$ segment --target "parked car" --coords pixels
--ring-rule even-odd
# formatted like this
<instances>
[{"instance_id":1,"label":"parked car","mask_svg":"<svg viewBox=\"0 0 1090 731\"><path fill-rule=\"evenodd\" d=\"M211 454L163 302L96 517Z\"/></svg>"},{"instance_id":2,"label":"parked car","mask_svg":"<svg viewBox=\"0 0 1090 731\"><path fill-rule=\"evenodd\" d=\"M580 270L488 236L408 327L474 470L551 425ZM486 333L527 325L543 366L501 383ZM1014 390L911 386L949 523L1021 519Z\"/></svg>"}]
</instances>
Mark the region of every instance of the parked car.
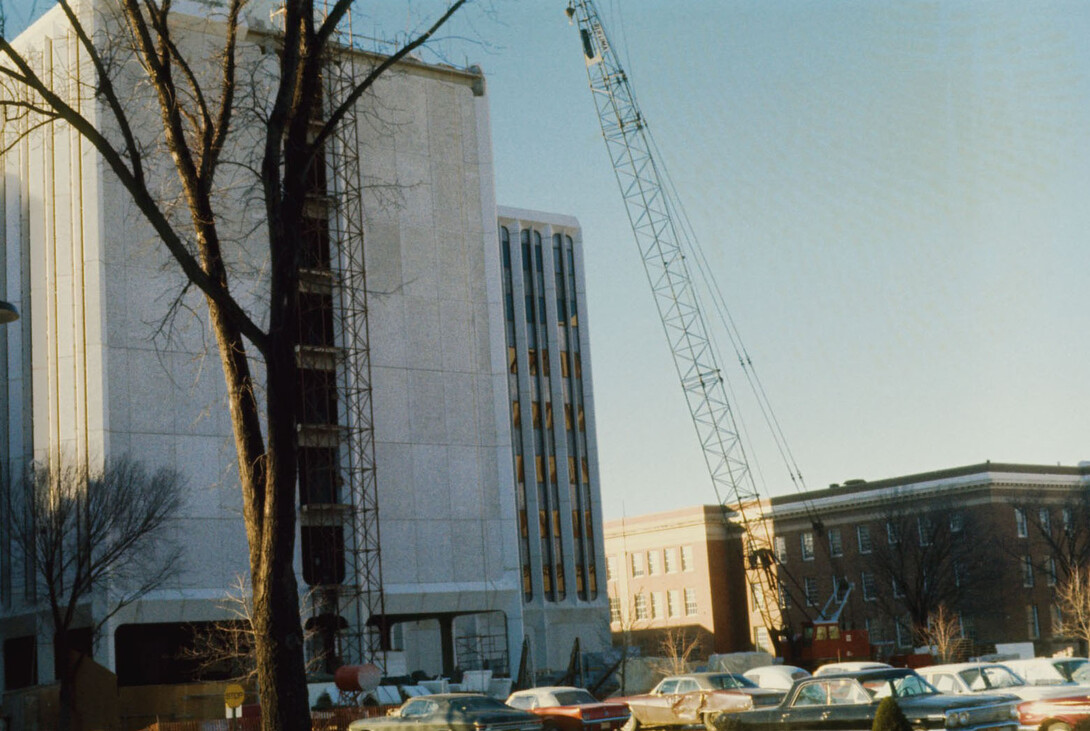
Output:
<instances>
[{"instance_id":1,"label":"parked car","mask_svg":"<svg viewBox=\"0 0 1090 731\"><path fill-rule=\"evenodd\" d=\"M1013 670L1031 685L1058 685L1069 684L1090 685L1090 662L1085 658L1060 657L1058 658L1040 658L1006 661L1003 664Z\"/></svg>"},{"instance_id":2,"label":"parked car","mask_svg":"<svg viewBox=\"0 0 1090 731\"><path fill-rule=\"evenodd\" d=\"M530 712L540 717L544 724L543 731L616 731L631 717L628 707L621 701L600 702L585 689L565 686L553 686L518 691L507 697L506 704L512 707Z\"/></svg>"},{"instance_id":3,"label":"parked car","mask_svg":"<svg viewBox=\"0 0 1090 731\"><path fill-rule=\"evenodd\" d=\"M789 690L795 682L811 676L809 672L799 667L788 665L769 665L752 668L744 672L743 676L757 684L759 687L785 691Z\"/></svg>"},{"instance_id":4,"label":"parked car","mask_svg":"<svg viewBox=\"0 0 1090 731\"><path fill-rule=\"evenodd\" d=\"M1020 727L1026 731L1033 731L1040 728L1050 731L1069 731L1079 719L1090 717L1090 694L1086 688L1075 685L1057 686L1036 686L1028 684L1021 676L1002 664L977 662L932 666L920 669L921 674L939 690L943 692L966 694L1003 692L1016 696L1022 701L1018 706L1020 717Z\"/></svg>"},{"instance_id":5,"label":"parked car","mask_svg":"<svg viewBox=\"0 0 1090 731\"><path fill-rule=\"evenodd\" d=\"M828 663L820 666L813 671L813 676L820 676L837 673L854 672L891 668L892 666L886 663L871 661L847 661L841 662Z\"/></svg>"},{"instance_id":6,"label":"parked car","mask_svg":"<svg viewBox=\"0 0 1090 731\"><path fill-rule=\"evenodd\" d=\"M929 729L956 729L960 731L1017 731L1017 698L1006 695L955 696L940 693L909 668L888 668L809 677L797 682L777 706L747 711L719 719L718 728L734 731L778 731L785 730L830 731L871 729L881 700L893 696L915 730L922 731Z\"/></svg>"},{"instance_id":7,"label":"parked car","mask_svg":"<svg viewBox=\"0 0 1090 731\"><path fill-rule=\"evenodd\" d=\"M472 731L541 731L543 721L532 713L510 707L498 700L482 694L462 693L420 696L412 698L385 717L365 718L350 723L349 731Z\"/></svg>"},{"instance_id":8,"label":"parked car","mask_svg":"<svg viewBox=\"0 0 1090 731\"><path fill-rule=\"evenodd\" d=\"M705 672L670 676L664 679L648 694L618 698L627 704L631 712L631 729L640 726L680 726L703 722L708 729L715 729L714 722L719 716L761 706L777 704L783 696L782 692L761 688L740 674L724 672Z\"/></svg>"}]
</instances>

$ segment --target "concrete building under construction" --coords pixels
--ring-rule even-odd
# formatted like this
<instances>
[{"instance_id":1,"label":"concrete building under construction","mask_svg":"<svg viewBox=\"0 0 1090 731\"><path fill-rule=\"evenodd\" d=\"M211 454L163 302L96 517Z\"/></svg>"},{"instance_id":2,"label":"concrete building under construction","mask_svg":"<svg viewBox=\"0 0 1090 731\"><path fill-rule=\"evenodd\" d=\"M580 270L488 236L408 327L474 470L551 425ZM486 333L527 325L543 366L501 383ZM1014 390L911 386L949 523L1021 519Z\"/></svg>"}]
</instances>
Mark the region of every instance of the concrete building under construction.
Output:
<instances>
[{"instance_id":1,"label":"concrete building under construction","mask_svg":"<svg viewBox=\"0 0 1090 731\"><path fill-rule=\"evenodd\" d=\"M379 659L391 674L420 670L429 675L479 667L514 674L531 647L530 670L561 670L577 637L585 650L608 644L600 511L579 227L573 218L496 209L487 98L482 72L406 61L392 69L340 127L314 177L300 289L298 570L312 653L328 665ZM91 648L94 660L115 672L122 686L189 680L178 653L195 626L225 619L224 598L249 568L225 389L201 302L94 150L63 124L53 123L31 131L3 157L0 292L23 316L0 334L8 374L0 391L0 434L6 442L4 471L16 475L30 462L61 454L86 463L128 455L150 466L172 466L186 479L186 512L175 528L187 551L178 579L112 616ZM0 619L5 689L52 682L55 662L34 579L15 552L10 531L0 534ZM230 222L237 278L260 293L263 271L261 214L246 206L246 190L232 189L238 217ZM510 247L524 233L535 243L544 318L510 317ZM22 48L50 48L54 78L65 79L77 50L55 7L16 40ZM328 98L380 57L353 51L330 62ZM183 40L194 49L217 40L214 25L192 22ZM244 43L255 47L276 30L254 20ZM556 403L547 437L529 415ZM541 268L540 236L559 253ZM135 98L132 115L159 124ZM89 626L108 597L85 607ZM532 347L523 339L536 330L544 349ZM554 374L532 386L530 375ZM542 371L528 361L538 351Z\"/></svg>"}]
</instances>

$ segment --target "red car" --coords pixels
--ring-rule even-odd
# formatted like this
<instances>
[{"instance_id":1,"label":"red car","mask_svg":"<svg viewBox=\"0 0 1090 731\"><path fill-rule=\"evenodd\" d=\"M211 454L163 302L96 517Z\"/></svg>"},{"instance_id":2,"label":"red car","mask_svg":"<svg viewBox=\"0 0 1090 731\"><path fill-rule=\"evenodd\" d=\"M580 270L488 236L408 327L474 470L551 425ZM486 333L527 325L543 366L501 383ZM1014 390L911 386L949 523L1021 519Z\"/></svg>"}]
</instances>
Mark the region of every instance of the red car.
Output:
<instances>
[{"instance_id":1,"label":"red car","mask_svg":"<svg viewBox=\"0 0 1090 731\"><path fill-rule=\"evenodd\" d=\"M507 698L507 705L536 714L543 719L543 731L616 731L629 720L629 710L623 702L599 702L586 690L573 687L558 686L537 688L515 692Z\"/></svg>"}]
</instances>

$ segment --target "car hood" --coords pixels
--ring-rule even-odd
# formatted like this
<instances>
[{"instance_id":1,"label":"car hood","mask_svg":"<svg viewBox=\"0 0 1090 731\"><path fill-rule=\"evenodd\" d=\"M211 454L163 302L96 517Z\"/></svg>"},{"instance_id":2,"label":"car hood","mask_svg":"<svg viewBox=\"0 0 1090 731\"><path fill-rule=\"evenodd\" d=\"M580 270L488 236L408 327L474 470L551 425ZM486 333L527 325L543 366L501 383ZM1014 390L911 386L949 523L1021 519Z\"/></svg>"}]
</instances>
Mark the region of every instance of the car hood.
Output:
<instances>
[{"instance_id":1,"label":"car hood","mask_svg":"<svg viewBox=\"0 0 1090 731\"><path fill-rule=\"evenodd\" d=\"M948 710L955 709L967 709L1001 703L1017 702L1019 698L1013 695L999 693L960 695L940 693L932 695L903 697L897 699L897 703L907 716L925 716L931 714L941 714Z\"/></svg>"},{"instance_id":2,"label":"car hood","mask_svg":"<svg viewBox=\"0 0 1090 731\"><path fill-rule=\"evenodd\" d=\"M1053 700L1070 698L1085 700L1089 698L1090 688L1076 685L1067 685L1059 686L1053 685L1051 686L1021 686L1009 689L1010 692L1025 700Z\"/></svg>"}]
</instances>

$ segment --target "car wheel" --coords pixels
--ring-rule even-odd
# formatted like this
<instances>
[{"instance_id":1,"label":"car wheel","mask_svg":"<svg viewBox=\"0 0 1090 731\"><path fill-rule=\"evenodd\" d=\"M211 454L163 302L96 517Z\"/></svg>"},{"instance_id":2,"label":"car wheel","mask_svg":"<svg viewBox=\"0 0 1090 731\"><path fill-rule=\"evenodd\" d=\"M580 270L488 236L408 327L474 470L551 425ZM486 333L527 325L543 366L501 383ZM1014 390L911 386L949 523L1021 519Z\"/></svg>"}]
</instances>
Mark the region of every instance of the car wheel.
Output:
<instances>
[{"instance_id":1,"label":"car wheel","mask_svg":"<svg viewBox=\"0 0 1090 731\"><path fill-rule=\"evenodd\" d=\"M1047 731L1072 731L1071 725L1065 722L1061 721L1057 721L1052 723L1047 726Z\"/></svg>"},{"instance_id":2,"label":"car wheel","mask_svg":"<svg viewBox=\"0 0 1090 731\"><path fill-rule=\"evenodd\" d=\"M723 712L713 712L705 713L703 717L706 731L719 731L719 728L717 724L723 715Z\"/></svg>"},{"instance_id":3,"label":"car wheel","mask_svg":"<svg viewBox=\"0 0 1090 731\"><path fill-rule=\"evenodd\" d=\"M629 719L621 726L620 731L637 731L641 726L640 722L639 722L634 715L630 715Z\"/></svg>"}]
</instances>

